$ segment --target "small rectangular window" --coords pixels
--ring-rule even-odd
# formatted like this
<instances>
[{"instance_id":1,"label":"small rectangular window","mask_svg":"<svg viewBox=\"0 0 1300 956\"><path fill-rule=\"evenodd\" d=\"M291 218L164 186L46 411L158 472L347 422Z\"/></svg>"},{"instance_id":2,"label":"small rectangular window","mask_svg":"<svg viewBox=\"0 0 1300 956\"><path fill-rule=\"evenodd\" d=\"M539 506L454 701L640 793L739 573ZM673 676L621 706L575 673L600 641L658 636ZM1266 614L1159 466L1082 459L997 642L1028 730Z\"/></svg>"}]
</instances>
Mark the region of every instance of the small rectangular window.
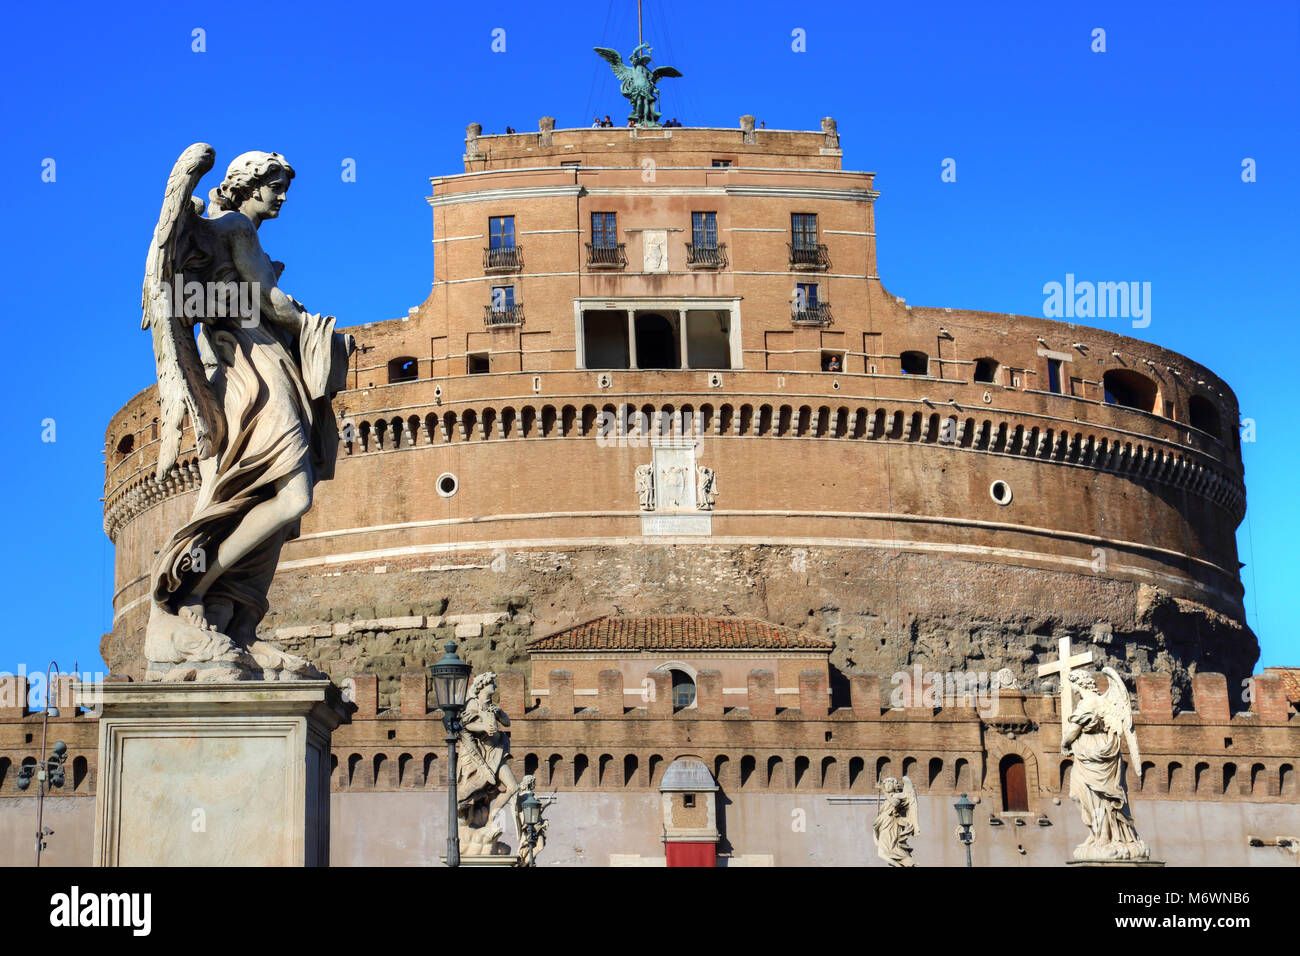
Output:
<instances>
[{"instance_id":1,"label":"small rectangular window","mask_svg":"<svg viewBox=\"0 0 1300 956\"><path fill-rule=\"evenodd\" d=\"M617 229L616 212L596 212L591 214L592 232L592 247L608 249L617 247Z\"/></svg>"},{"instance_id":2,"label":"small rectangular window","mask_svg":"<svg viewBox=\"0 0 1300 956\"><path fill-rule=\"evenodd\" d=\"M792 243L795 249L802 251L815 250L818 244L817 239L817 214L792 214Z\"/></svg>"},{"instance_id":3,"label":"small rectangular window","mask_svg":"<svg viewBox=\"0 0 1300 956\"><path fill-rule=\"evenodd\" d=\"M716 212L692 212L692 241L695 249L717 249L717 229Z\"/></svg>"},{"instance_id":4,"label":"small rectangular window","mask_svg":"<svg viewBox=\"0 0 1300 956\"><path fill-rule=\"evenodd\" d=\"M1056 393L1061 393L1061 360L1048 358L1048 379L1049 391Z\"/></svg>"},{"instance_id":5,"label":"small rectangular window","mask_svg":"<svg viewBox=\"0 0 1300 956\"><path fill-rule=\"evenodd\" d=\"M470 353L467 357L467 370L468 374L485 374L489 372L489 357L488 353Z\"/></svg>"},{"instance_id":6,"label":"small rectangular window","mask_svg":"<svg viewBox=\"0 0 1300 956\"><path fill-rule=\"evenodd\" d=\"M815 310L818 304L818 283L796 283L796 291L797 299L796 306L797 311L808 311Z\"/></svg>"},{"instance_id":7,"label":"small rectangular window","mask_svg":"<svg viewBox=\"0 0 1300 956\"><path fill-rule=\"evenodd\" d=\"M514 216L502 216L500 217L490 217L489 228L490 248L494 249L509 248L515 248L515 233Z\"/></svg>"},{"instance_id":8,"label":"small rectangular window","mask_svg":"<svg viewBox=\"0 0 1300 956\"><path fill-rule=\"evenodd\" d=\"M695 808L696 804L696 794L692 793L685 793L683 796L683 808Z\"/></svg>"},{"instance_id":9,"label":"small rectangular window","mask_svg":"<svg viewBox=\"0 0 1300 956\"><path fill-rule=\"evenodd\" d=\"M729 168L732 164L731 160L723 159L714 159L712 162L712 168Z\"/></svg>"},{"instance_id":10,"label":"small rectangular window","mask_svg":"<svg viewBox=\"0 0 1300 956\"><path fill-rule=\"evenodd\" d=\"M1170 420L1175 420L1175 409L1173 401L1165 401L1165 417Z\"/></svg>"},{"instance_id":11,"label":"small rectangular window","mask_svg":"<svg viewBox=\"0 0 1300 956\"><path fill-rule=\"evenodd\" d=\"M560 165L563 167L580 167L582 164L580 160L572 160L570 161L561 161Z\"/></svg>"}]
</instances>

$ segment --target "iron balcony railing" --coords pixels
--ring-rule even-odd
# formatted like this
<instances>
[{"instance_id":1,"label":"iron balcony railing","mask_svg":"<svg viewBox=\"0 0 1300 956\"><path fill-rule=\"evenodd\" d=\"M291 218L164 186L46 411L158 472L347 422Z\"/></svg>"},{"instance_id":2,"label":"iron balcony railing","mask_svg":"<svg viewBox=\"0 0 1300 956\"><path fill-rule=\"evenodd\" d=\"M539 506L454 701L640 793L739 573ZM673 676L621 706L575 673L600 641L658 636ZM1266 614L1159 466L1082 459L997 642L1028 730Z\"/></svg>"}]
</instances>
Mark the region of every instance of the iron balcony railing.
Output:
<instances>
[{"instance_id":1,"label":"iron balcony railing","mask_svg":"<svg viewBox=\"0 0 1300 956\"><path fill-rule=\"evenodd\" d=\"M626 267L627 261L624 243L596 246L588 242L586 245L588 252L587 264L588 268L609 269L620 269Z\"/></svg>"},{"instance_id":2,"label":"iron balcony railing","mask_svg":"<svg viewBox=\"0 0 1300 956\"><path fill-rule=\"evenodd\" d=\"M498 308L488 305L484 307L485 327L490 328L499 328L521 326L524 320L522 302L516 302L511 305Z\"/></svg>"},{"instance_id":3,"label":"iron balcony railing","mask_svg":"<svg viewBox=\"0 0 1300 956\"><path fill-rule=\"evenodd\" d=\"M494 273L515 272L521 270L523 266L522 249L519 245L511 246L485 247L483 251L483 268L486 273Z\"/></svg>"},{"instance_id":4,"label":"iron balcony railing","mask_svg":"<svg viewBox=\"0 0 1300 956\"><path fill-rule=\"evenodd\" d=\"M829 304L825 301L805 306L803 309L792 309L792 323L796 325L817 326L825 326L831 324L832 318Z\"/></svg>"},{"instance_id":5,"label":"iron balcony railing","mask_svg":"<svg viewBox=\"0 0 1300 956\"><path fill-rule=\"evenodd\" d=\"M725 243L704 244L686 243L687 259L687 265L696 268L704 268L723 269L727 267L728 263Z\"/></svg>"},{"instance_id":6,"label":"iron balcony railing","mask_svg":"<svg viewBox=\"0 0 1300 956\"><path fill-rule=\"evenodd\" d=\"M820 270L829 268L829 258L827 246L823 244L793 243L788 243L790 265L792 269Z\"/></svg>"}]
</instances>

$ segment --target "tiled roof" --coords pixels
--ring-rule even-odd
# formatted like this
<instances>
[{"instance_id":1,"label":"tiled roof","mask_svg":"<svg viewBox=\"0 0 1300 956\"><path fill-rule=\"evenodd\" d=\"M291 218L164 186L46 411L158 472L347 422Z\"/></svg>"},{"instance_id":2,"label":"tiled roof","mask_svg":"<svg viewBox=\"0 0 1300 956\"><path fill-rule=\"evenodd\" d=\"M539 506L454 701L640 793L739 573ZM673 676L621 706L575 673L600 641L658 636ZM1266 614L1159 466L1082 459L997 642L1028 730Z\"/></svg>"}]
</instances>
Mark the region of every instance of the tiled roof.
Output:
<instances>
[{"instance_id":1,"label":"tiled roof","mask_svg":"<svg viewBox=\"0 0 1300 956\"><path fill-rule=\"evenodd\" d=\"M1294 705L1300 705L1300 667L1266 667L1264 670L1266 674L1280 676L1282 679L1288 701Z\"/></svg>"},{"instance_id":2,"label":"tiled roof","mask_svg":"<svg viewBox=\"0 0 1300 956\"><path fill-rule=\"evenodd\" d=\"M527 644L528 651L615 650L810 650L830 651L834 644L828 639L752 619L724 617L615 617L607 616L561 630L553 634L534 639Z\"/></svg>"}]
</instances>

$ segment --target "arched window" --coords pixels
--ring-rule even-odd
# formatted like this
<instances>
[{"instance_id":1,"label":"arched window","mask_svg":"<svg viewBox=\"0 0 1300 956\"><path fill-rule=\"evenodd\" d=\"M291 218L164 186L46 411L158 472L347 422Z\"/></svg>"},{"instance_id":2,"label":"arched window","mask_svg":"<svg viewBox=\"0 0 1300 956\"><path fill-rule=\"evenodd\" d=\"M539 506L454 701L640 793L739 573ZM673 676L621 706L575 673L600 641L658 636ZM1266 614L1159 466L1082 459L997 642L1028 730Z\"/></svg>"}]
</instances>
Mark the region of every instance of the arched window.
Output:
<instances>
[{"instance_id":1,"label":"arched window","mask_svg":"<svg viewBox=\"0 0 1300 956\"><path fill-rule=\"evenodd\" d=\"M1189 407L1190 424L1195 428L1212 435L1217 439L1222 438L1219 412L1215 404L1203 396L1195 395L1190 398Z\"/></svg>"},{"instance_id":2,"label":"arched window","mask_svg":"<svg viewBox=\"0 0 1300 956\"><path fill-rule=\"evenodd\" d=\"M120 459L124 458L134 450L134 436L129 433L121 438L116 447L116 452Z\"/></svg>"},{"instance_id":3,"label":"arched window","mask_svg":"<svg viewBox=\"0 0 1300 956\"><path fill-rule=\"evenodd\" d=\"M1108 404L1114 404L1153 413L1156 405L1157 391L1155 383L1138 373L1127 369L1113 369L1104 373L1103 380L1105 400Z\"/></svg>"},{"instance_id":4,"label":"arched window","mask_svg":"<svg viewBox=\"0 0 1300 956\"><path fill-rule=\"evenodd\" d=\"M940 778L942 774L943 766L942 758L934 757L929 760L928 777L928 788L934 788L941 784Z\"/></svg>"},{"instance_id":5,"label":"arched window","mask_svg":"<svg viewBox=\"0 0 1300 956\"><path fill-rule=\"evenodd\" d=\"M1025 763L1019 755L1009 754L1002 758L999 765L1002 792L1003 812L1027 812L1029 808Z\"/></svg>"},{"instance_id":6,"label":"arched window","mask_svg":"<svg viewBox=\"0 0 1300 956\"><path fill-rule=\"evenodd\" d=\"M905 351L900 355L901 372L905 375L917 375L924 376L929 375L929 358L926 353L918 351Z\"/></svg>"},{"instance_id":7,"label":"arched window","mask_svg":"<svg viewBox=\"0 0 1300 956\"><path fill-rule=\"evenodd\" d=\"M584 777L589 765L589 761L586 755L581 753L576 755L574 760L573 779L574 787L584 785Z\"/></svg>"},{"instance_id":8,"label":"arched window","mask_svg":"<svg viewBox=\"0 0 1300 956\"><path fill-rule=\"evenodd\" d=\"M995 359L989 358L981 358L976 361L974 375L974 382L979 383L994 383L998 367L998 363Z\"/></svg>"},{"instance_id":9,"label":"arched window","mask_svg":"<svg viewBox=\"0 0 1300 956\"><path fill-rule=\"evenodd\" d=\"M670 671L672 682L673 706L675 712L692 706L696 699L696 688L694 680L686 672L674 669Z\"/></svg>"},{"instance_id":10,"label":"arched window","mask_svg":"<svg viewBox=\"0 0 1300 956\"><path fill-rule=\"evenodd\" d=\"M634 754L629 754L625 756L623 763L623 783L625 787L633 785L635 781L638 768L638 757Z\"/></svg>"},{"instance_id":11,"label":"arched window","mask_svg":"<svg viewBox=\"0 0 1300 956\"><path fill-rule=\"evenodd\" d=\"M418 363L416 358L409 356L401 356L388 361L388 380L389 384L418 380Z\"/></svg>"}]
</instances>

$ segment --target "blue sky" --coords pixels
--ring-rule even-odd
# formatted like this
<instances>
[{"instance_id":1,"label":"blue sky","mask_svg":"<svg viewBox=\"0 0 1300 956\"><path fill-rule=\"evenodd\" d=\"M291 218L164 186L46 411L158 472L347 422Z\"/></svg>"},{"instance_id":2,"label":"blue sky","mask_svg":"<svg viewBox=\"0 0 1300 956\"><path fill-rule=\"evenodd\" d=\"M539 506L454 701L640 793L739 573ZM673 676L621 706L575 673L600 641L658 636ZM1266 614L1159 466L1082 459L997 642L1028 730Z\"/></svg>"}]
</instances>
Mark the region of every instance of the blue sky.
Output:
<instances>
[{"instance_id":1,"label":"blue sky","mask_svg":"<svg viewBox=\"0 0 1300 956\"><path fill-rule=\"evenodd\" d=\"M1300 20L1295 3L1023 4L696 3L645 0L645 26L659 65L676 65L686 77L663 83L663 110L688 125L732 126L747 112L774 128L816 129L823 115L838 119L847 168L876 171L879 271L889 290L914 304L1042 314L1044 283L1065 277L1152 282L1152 324L1135 332L1126 320L1097 320L1097 325L1154 341L1209 365L1233 386L1258 435L1244 450L1250 511L1238 534L1249 623L1262 640L1262 664L1300 664L1300 642L1290 621L1300 523L1293 492L1300 461L1291 412L1300 373L1287 355L1300 297L1300 194L1294 169L1300 150ZM349 324L397 317L426 298L432 274L428 177L459 171L465 125L535 129L538 116L555 115L558 127L588 125L593 113L620 115L624 102L593 45L629 50L636 38L635 1L437 5L377 2L288 4L133 3L129 12L98 4L20 5L10 9L1 42L6 147L0 153L1 245L11 283L3 299L8 434L0 497L10 508L0 561L0 668L101 667L97 642L111 624L112 546L102 531L103 436L110 415L155 377L149 339L138 327L143 260L171 162L192 141L212 142L221 168L237 153L256 148L283 152L298 170L285 215L262 232L264 247L288 264L284 283L300 300ZM943 159L957 160L957 182L940 181ZM1257 182L1242 183L1242 159L1256 160ZM357 182L342 181L343 160L356 160ZM1092 52L1093 29L1105 29L1106 52ZM55 420L55 442L41 441L43 420ZM192 51L194 29L205 30L206 52ZM44 160L54 159L55 181L41 181ZM495 29L504 30L505 52L492 52ZM794 30L803 30L806 50L794 51Z\"/></svg>"}]
</instances>

